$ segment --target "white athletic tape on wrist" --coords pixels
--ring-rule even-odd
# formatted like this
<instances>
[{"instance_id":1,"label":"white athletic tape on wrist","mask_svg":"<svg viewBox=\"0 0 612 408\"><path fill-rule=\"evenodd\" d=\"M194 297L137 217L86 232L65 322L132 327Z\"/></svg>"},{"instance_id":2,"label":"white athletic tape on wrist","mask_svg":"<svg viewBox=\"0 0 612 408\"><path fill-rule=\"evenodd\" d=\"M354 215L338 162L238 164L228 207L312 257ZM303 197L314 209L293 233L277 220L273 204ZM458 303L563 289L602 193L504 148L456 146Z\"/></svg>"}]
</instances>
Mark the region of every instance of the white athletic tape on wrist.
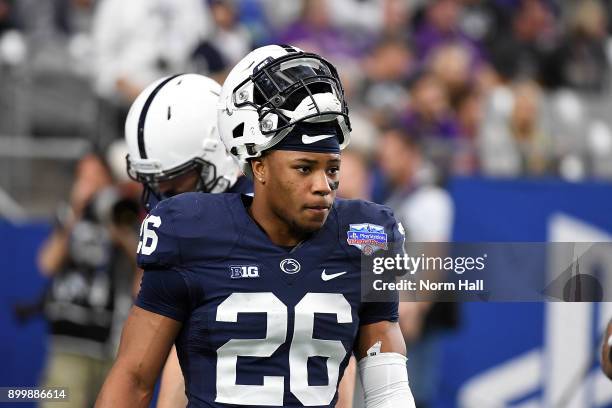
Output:
<instances>
[{"instance_id":1,"label":"white athletic tape on wrist","mask_svg":"<svg viewBox=\"0 0 612 408\"><path fill-rule=\"evenodd\" d=\"M406 357L398 353L377 353L379 354L369 355L361 359L358 363L358 367L365 395L365 407L370 408L414 408L415 405L413 397L409 387L408 374L406 364Z\"/></svg>"}]
</instances>

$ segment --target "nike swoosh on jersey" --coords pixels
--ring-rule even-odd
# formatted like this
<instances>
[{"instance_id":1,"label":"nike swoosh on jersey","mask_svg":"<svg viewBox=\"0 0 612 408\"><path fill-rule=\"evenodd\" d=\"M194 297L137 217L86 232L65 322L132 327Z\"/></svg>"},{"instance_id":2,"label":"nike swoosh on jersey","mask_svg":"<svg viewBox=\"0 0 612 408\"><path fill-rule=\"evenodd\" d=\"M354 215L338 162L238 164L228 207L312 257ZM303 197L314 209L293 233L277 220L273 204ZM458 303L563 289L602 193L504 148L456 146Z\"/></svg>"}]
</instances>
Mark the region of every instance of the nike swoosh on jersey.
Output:
<instances>
[{"instance_id":1,"label":"nike swoosh on jersey","mask_svg":"<svg viewBox=\"0 0 612 408\"><path fill-rule=\"evenodd\" d=\"M346 271L332 274L326 274L326 270L324 269L321 274L321 279L324 281L328 281L335 278L340 276L346 274Z\"/></svg>"},{"instance_id":2,"label":"nike swoosh on jersey","mask_svg":"<svg viewBox=\"0 0 612 408\"><path fill-rule=\"evenodd\" d=\"M305 144L310 144L315 143L319 141L324 140L331 137L335 137L335 135L322 135L316 136L302 135L302 143Z\"/></svg>"}]
</instances>

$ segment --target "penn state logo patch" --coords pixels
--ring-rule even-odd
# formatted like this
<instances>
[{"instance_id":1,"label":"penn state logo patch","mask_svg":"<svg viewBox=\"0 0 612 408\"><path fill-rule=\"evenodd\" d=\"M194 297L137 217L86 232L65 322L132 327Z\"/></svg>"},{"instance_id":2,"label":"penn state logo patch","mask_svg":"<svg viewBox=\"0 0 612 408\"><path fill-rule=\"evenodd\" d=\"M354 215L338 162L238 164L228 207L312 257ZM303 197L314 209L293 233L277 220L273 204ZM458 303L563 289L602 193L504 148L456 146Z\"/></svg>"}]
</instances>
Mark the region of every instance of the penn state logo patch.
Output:
<instances>
[{"instance_id":1,"label":"penn state logo patch","mask_svg":"<svg viewBox=\"0 0 612 408\"><path fill-rule=\"evenodd\" d=\"M296 260L291 258L286 258L281 261L279 265L281 270L286 273L289 274L294 274L299 272L301 268L301 267L300 263Z\"/></svg>"},{"instance_id":2,"label":"penn state logo patch","mask_svg":"<svg viewBox=\"0 0 612 408\"><path fill-rule=\"evenodd\" d=\"M367 223L362 223L360 224L350 224L347 233L347 243L352 246L354 246L361 250L366 255L371 255L378 250L382 249L386 250L388 248L387 243L387 235L384 231L384 227L378 225Z\"/></svg>"}]
</instances>

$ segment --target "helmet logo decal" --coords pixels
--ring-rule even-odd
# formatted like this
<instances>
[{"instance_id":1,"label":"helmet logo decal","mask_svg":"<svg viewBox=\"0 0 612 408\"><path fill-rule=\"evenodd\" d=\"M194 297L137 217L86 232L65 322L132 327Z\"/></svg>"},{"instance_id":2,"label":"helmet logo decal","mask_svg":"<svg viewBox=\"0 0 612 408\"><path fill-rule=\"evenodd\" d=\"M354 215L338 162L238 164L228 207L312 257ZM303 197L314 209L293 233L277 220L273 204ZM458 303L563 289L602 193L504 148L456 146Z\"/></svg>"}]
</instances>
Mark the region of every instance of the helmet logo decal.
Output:
<instances>
[{"instance_id":1,"label":"helmet logo decal","mask_svg":"<svg viewBox=\"0 0 612 408\"><path fill-rule=\"evenodd\" d=\"M242 122L233 129L233 138L242 137L244 133L244 122Z\"/></svg>"}]
</instances>

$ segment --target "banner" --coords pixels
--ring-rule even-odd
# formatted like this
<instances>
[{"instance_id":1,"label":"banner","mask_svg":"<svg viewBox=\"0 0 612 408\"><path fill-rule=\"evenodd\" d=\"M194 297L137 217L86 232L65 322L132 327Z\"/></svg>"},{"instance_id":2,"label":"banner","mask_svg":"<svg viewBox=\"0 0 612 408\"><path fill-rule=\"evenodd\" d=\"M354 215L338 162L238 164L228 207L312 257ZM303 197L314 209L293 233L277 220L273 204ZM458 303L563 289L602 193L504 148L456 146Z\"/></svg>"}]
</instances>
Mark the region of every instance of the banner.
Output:
<instances>
[{"instance_id":1,"label":"banner","mask_svg":"<svg viewBox=\"0 0 612 408\"><path fill-rule=\"evenodd\" d=\"M461 325L456 332L444 337L441 343L440 372L435 407L598 407L612 407L612 382L601 373L598 359L601 337L605 326L612 316L612 303L566 303L562 302L536 303L468 303L460 303ZM449 184L455 207L454 242L612 242L612 185L600 183L573 184L557 181L521 181L475 179L455 179ZM599 276L612 276L612 264L603 262L592 262L584 272ZM539 269L543 275L555 270L554 257L547 257L545 267ZM549 275L533 278L547 280Z\"/></svg>"}]
</instances>

